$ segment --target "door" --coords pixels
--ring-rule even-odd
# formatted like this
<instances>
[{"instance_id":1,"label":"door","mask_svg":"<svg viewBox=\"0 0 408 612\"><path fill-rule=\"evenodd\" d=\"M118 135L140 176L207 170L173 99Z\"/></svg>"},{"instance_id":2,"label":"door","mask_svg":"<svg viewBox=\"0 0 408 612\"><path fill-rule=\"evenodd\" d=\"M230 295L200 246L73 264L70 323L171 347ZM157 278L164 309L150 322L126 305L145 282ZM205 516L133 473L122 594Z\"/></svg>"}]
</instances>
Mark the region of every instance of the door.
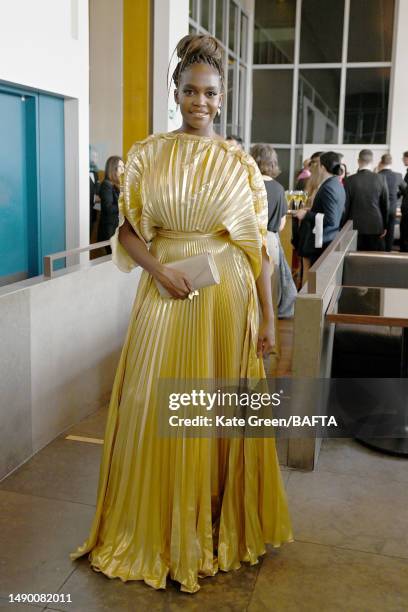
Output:
<instances>
[{"instance_id":1,"label":"door","mask_svg":"<svg viewBox=\"0 0 408 612\"><path fill-rule=\"evenodd\" d=\"M5 284L27 278L30 269L28 238L29 234L28 219L27 166L26 162L27 150L27 135L26 100L24 96L0 91L0 284Z\"/></svg>"},{"instance_id":2,"label":"door","mask_svg":"<svg viewBox=\"0 0 408 612\"><path fill-rule=\"evenodd\" d=\"M43 270L43 256L65 250L65 188L64 127L64 100L58 97L11 89L0 85L0 286L41 274ZM57 269L65 266L65 260L59 260L53 267Z\"/></svg>"},{"instance_id":3,"label":"door","mask_svg":"<svg viewBox=\"0 0 408 612\"><path fill-rule=\"evenodd\" d=\"M65 238L66 234L65 227L65 175L64 134L64 100L58 97L41 94L38 97L39 166L39 181L41 249L40 272L42 272L42 258L47 255L65 250ZM54 265L54 270L65 266L65 260L57 260Z\"/></svg>"}]
</instances>

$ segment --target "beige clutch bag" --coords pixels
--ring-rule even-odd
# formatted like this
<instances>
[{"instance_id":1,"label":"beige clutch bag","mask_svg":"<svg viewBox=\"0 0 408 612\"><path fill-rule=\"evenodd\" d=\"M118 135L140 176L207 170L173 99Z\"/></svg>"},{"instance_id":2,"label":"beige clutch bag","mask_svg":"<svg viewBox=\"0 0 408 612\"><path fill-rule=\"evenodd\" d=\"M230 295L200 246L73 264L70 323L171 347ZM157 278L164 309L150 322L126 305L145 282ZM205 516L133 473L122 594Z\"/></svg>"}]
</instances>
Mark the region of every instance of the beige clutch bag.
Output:
<instances>
[{"instance_id":1,"label":"beige clutch bag","mask_svg":"<svg viewBox=\"0 0 408 612\"><path fill-rule=\"evenodd\" d=\"M220 283L220 277L213 255L208 252L199 255L176 261L166 264L169 267L186 273L191 281L194 291L209 286ZM155 279L157 287L162 297L171 297L168 291Z\"/></svg>"}]
</instances>

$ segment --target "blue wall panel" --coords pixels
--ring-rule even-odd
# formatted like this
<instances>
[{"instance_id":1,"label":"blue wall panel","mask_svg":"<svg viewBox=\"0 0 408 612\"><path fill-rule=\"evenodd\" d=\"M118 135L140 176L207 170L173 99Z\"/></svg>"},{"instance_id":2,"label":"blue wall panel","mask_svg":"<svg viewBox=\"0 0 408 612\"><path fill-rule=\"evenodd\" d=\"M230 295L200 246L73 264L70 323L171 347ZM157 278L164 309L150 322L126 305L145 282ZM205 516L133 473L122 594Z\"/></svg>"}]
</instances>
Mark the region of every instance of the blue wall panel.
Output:
<instances>
[{"instance_id":1,"label":"blue wall panel","mask_svg":"<svg viewBox=\"0 0 408 612\"><path fill-rule=\"evenodd\" d=\"M27 277L41 274L43 270L43 256L65 250L65 184L64 135L64 99L6 86L0 84L0 285ZM66 264L64 259L53 266L58 269Z\"/></svg>"},{"instance_id":2,"label":"blue wall panel","mask_svg":"<svg viewBox=\"0 0 408 612\"><path fill-rule=\"evenodd\" d=\"M56 97L40 94L38 98L39 154L39 174L41 244L41 258L46 255L65 250L65 238L66 234L65 225L65 170L64 147L64 101ZM64 265L64 260L55 263L54 268L58 269Z\"/></svg>"},{"instance_id":3,"label":"blue wall panel","mask_svg":"<svg viewBox=\"0 0 408 612\"><path fill-rule=\"evenodd\" d=\"M0 91L0 276L20 275L22 277L28 275L29 262L28 257L28 224L27 201L26 148L26 111L25 102L20 95Z\"/></svg>"}]
</instances>

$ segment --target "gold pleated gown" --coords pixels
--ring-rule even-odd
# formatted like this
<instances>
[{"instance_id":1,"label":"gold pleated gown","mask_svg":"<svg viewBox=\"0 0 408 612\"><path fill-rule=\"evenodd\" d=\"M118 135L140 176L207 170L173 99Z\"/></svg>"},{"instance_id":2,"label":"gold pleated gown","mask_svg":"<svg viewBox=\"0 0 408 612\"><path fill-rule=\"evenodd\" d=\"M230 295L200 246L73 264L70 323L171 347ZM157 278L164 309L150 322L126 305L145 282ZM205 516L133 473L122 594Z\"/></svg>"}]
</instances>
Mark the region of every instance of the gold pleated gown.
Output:
<instances>
[{"instance_id":1,"label":"gold pleated gown","mask_svg":"<svg viewBox=\"0 0 408 612\"><path fill-rule=\"evenodd\" d=\"M221 277L221 284L203 289L191 301L161 298L151 276L143 270L113 388L107 421L99 481L96 511L88 539L70 557L75 559L87 553L92 567L110 577L118 577L122 580L140 580L157 589L165 588L167 576L179 582L183 591L192 593L199 589L198 578L238 568L243 560L255 565L267 542L275 546L292 539L291 525L273 438L209 438L159 437L157 433L157 387L159 379L257 379L265 376L263 362L256 355L258 304L255 281L262 266L262 245L266 243L267 205L264 183L254 160L232 143L183 133L157 134L135 144L129 153L119 204L121 225L126 217L140 238L149 243L151 253L162 262L169 262L208 251L213 254ZM112 259L122 271L129 271L136 265L120 244L117 231L112 240Z\"/></svg>"}]
</instances>

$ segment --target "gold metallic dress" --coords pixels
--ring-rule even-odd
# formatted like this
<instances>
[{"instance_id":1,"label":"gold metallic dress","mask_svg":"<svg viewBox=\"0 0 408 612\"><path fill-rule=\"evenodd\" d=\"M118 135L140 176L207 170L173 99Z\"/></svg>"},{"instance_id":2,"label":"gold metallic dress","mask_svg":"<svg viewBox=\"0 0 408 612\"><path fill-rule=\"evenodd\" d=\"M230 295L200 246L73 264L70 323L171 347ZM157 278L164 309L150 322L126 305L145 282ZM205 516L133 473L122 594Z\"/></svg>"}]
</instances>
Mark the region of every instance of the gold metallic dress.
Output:
<instances>
[{"instance_id":1,"label":"gold metallic dress","mask_svg":"<svg viewBox=\"0 0 408 612\"><path fill-rule=\"evenodd\" d=\"M162 378L185 379L215 379L264 378L263 360L257 358L258 301L255 282L262 266L262 245L266 243L267 205L264 183L254 160L232 143L184 133L156 134L134 145L129 153L119 204L121 225L126 217L139 237L150 245L150 252L164 263L209 251L213 254L221 277L220 284L202 290L191 301L161 298L151 275L143 270L113 388L107 421L99 481L96 511L88 539L70 557L75 559L87 553L92 567L110 577L119 577L122 581L140 580L157 589L165 588L167 576L180 583L182 591L193 593L199 590L198 578L239 568L242 560L256 565L259 556L265 553L265 542L277 546L292 539L291 526L274 441L270 438L207 438L159 437L157 433L157 381ZM119 243L118 230L111 241L113 260L122 271L129 271L136 265Z\"/></svg>"}]
</instances>

